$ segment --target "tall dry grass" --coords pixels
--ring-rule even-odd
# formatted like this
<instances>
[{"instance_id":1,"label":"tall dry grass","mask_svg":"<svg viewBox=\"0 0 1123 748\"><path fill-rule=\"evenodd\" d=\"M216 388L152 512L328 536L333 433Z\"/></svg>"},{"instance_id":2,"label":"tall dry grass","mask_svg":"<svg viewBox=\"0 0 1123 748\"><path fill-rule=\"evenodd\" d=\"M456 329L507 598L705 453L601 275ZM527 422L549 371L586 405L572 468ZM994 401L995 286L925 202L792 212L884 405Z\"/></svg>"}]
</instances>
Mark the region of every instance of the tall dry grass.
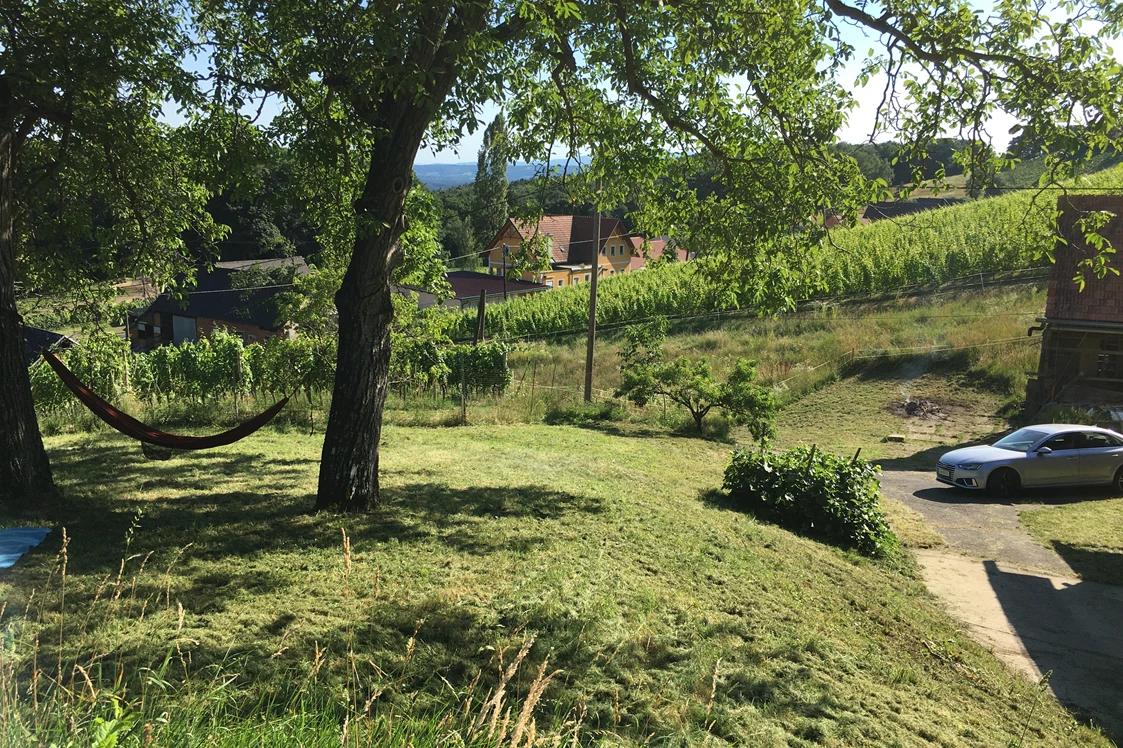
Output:
<instances>
[{"instance_id":1,"label":"tall dry grass","mask_svg":"<svg viewBox=\"0 0 1123 748\"><path fill-rule=\"evenodd\" d=\"M577 745L583 730L580 712L545 700L550 682L563 671L550 669L548 656L533 664L530 655L535 638L529 633L512 657L502 649L493 656L494 675L480 670L470 682L457 685L440 677L439 699L401 690L425 622L419 619L400 667L393 673L364 658L355 645L362 612L371 603L354 594L351 542L343 531L339 604L345 612L344 646L338 653L317 645L311 657L272 683L252 683L252 663L232 657L223 662L199 667L193 665L193 648L200 643L186 633L187 612L171 591L170 577L184 549L161 571L148 568L152 553L128 555L128 547L115 573L105 575L86 602L68 601L69 534L63 528L61 546L43 584L29 593L21 611L0 602L0 747L90 746L96 748L120 746L328 746L394 748L455 745L485 748ZM173 635L166 641L163 658L143 664L143 643L171 624ZM285 653L284 638L272 659Z\"/></svg>"}]
</instances>

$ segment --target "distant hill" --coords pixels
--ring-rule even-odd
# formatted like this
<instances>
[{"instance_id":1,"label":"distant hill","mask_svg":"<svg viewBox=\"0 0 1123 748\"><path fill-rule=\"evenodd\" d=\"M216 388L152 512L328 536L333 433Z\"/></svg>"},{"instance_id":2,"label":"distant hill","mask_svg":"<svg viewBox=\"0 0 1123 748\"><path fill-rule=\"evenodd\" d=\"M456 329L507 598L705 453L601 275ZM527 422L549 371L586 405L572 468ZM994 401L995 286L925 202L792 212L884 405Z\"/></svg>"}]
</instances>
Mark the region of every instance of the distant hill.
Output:
<instances>
[{"instance_id":1,"label":"distant hill","mask_svg":"<svg viewBox=\"0 0 1123 748\"><path fill-rule=\"evenodd\" d=\"M414 169L420 179L429 189L436 190L449 188L473 182L476 175L477 166L475 162L460 162L458 163L416 165ZM512 182L534 177L542 163L526 163L518 162L508 166L507 173L508 180ZM551 166L557 168L564 166L565 160L551 160ZM571 161L570 168L575 167Z\"/></svg>"}]
</instances>

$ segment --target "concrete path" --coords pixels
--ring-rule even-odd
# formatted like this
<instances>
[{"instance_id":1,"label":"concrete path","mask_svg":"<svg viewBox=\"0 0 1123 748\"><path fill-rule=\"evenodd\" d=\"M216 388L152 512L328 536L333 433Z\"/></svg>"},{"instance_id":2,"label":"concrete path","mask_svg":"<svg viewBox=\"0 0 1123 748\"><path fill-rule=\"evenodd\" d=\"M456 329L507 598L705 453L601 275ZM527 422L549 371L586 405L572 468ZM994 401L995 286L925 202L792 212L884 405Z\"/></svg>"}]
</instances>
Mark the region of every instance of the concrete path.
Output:
<instances>
[{"instance_id":1,"label":"concrete path","mask_svg":"<svg viewBox=\"0 0 1123 748\"><path fill-rule=\"evenodd\" d=\"M1076 713L1093 717L1116 742L1123 744L1123 630L1123 588L1078 580L1060 555L1035 543L1019 523L1017 504L940 486L929 473L885 472L882 477L882 492L919 512L948 543L948 549L917 551L928 588L946 602L950 613L963 622L974 637L992 648L1000 658L1035 681L1051 670L1050 686L1057 698Z\"/></svg>"}]
</instances>

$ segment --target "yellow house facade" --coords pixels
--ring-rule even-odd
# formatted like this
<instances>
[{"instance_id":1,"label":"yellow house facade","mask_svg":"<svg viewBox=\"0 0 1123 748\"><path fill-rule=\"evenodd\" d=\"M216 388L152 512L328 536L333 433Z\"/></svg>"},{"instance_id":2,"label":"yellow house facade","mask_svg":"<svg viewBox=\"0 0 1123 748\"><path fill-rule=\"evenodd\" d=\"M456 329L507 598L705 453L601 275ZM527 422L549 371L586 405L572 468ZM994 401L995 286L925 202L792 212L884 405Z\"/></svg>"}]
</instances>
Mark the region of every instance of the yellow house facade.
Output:
<instances>
[{"instance_id":1,"label":"yellow house facade","mask_svg":"<svg viewBox=\"0 0 1123 748\"><path fill-rule=\"evenodd\" d=\"M526 224L509 219L484 252L487 263L487 273L502 274L513 264L512 256L523 242L543 238L550 255L550 268L539 273L523 272L521 279L541 283L551 288L559 288L590 282L595 264L600 280L629 272L634 249L621 221L615 218L601 218L600 241L594 252L593 220L592 216L550 215L544 217L536 224Z\"/></svg>"}]
</instances>

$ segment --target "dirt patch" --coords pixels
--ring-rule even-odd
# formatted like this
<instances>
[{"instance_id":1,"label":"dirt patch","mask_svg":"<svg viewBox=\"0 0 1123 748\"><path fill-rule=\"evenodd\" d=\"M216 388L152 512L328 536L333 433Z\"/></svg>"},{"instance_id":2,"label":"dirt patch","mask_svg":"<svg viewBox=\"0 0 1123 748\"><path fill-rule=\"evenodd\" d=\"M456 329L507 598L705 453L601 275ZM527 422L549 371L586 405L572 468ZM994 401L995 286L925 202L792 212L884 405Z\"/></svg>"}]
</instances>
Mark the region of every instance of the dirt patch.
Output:
<instances>
[{"instance_id":1,"label":"dirt patch","mask_svg":"<svg viewBox=\"0 0 1123 748\"><path fill-rule=\"evenodd\" d=\"M926 399L910 400L892 403L887 407L891 413L904 418L915 418L925 420L948 420L954 407Z\"/></svg>"}]
</instances>

